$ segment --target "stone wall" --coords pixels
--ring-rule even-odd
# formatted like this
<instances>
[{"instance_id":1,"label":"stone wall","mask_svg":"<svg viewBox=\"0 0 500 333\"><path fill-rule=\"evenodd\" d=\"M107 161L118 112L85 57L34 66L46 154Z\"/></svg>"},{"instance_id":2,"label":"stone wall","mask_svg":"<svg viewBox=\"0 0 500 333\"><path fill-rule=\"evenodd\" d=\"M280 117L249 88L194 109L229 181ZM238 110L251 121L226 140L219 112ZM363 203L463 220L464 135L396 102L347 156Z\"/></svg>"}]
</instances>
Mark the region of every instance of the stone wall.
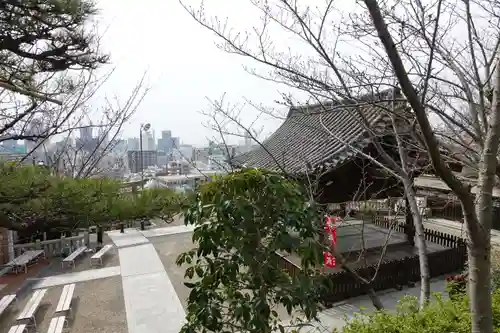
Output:
<instances>
[{"instance_id":1,"label":"stone wall","mask_svg":"<svg viewBox=\"0 0 500 333\"><path fill-rule=\"evenodd\" d=\"M9 260L9 248L8 229L2 228L0 228L0 265L7 263Z\"/></svg>"}]
</instances>

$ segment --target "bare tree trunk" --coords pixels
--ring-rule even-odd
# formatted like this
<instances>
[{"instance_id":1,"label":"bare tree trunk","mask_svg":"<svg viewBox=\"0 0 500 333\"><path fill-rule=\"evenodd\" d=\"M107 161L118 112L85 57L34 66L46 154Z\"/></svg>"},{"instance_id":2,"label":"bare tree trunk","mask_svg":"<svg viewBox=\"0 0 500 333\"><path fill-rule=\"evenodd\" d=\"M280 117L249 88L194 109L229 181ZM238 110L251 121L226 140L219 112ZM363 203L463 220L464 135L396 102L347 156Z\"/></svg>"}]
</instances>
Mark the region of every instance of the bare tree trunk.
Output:
<instances>
[{"instance_id":1,"label":"bare tree trunk","mask_svg":"<svg viewBox=\"0 0 500 333\"><path fill-rule=\"evenodd\" d=\"M495 89L493 99L491 117L480 164L478 184L480 188L478 203L474 210L474 200L464 184L458 180L441 158L438 147L438 143L426 114L425 107L420 101L414 86L410 80L395 44L391 36L381 13L377 0L364 0L372 18L373 23L386 50L400 84L415 114L417 121L420 126L433 166L437 174L453 191L460 198L470 239L469 248L469 287L472 328L472 333L492 333L493 329L490 287L490 237L492 213L492 195L500 136L500 66L497 65L495 73Z\"/></svg>"},{"instance_id":2,"label":"bare tree trunk","mask_svg":"<svg viewBox=\"0 0 500 333\"><path fill-rule=\"evenodd\" d=\"M494 91L488 132L486 138L479 170L479 190L476 209L477 220L466 217L470 240L469 249L469 291L473 333L488 333L493 332L493 327L491 293L491 274L490 269L491 265L490 256L492 216L492 194L495 181L495 175L500 137L500 65L497 60L497 66L494 77ZM500 56L499 50L497 56Z\"/></svg>"},{"instance_id":3,"label":"bare tree trunk","mask_svg":"<svg viewBox=\"0 0 500 333\"><path fill-rule=\"evenodd\" d=\"M482 230L479 232L483 235L478 235L471 237L468 249L469 277L469 287L468 291L470 299L470 305L472 328L473 333L493 333L492 310L492 305L490 291L491 282L490 271L490 231ZM477 208L478 213L483 206L480 199ZM472 221L466 220L467 225ZM480 217L480 221L485 222ZM488 219L485 215L482 217ZM478 223L476 221L471 223Z\"/></svg>"},{"instance_id":4,"label":"bare tree trunk","mask_svg":"<svg viewBox=\"0 0 500 333\"><path fill-rule=\"evenodd\" d=\"M409 207L413 217L413 223L415 227L416 235L416 244L419 258L421 287L420 292L420 306L423 307L427 304L430 298L430 273L427 254L427 249L423 224L422 215L420 214L416 200L416 194L409 178L403 176L402 180L405 188L405 192L408 199Z\"/></svg>"}]
</instances>

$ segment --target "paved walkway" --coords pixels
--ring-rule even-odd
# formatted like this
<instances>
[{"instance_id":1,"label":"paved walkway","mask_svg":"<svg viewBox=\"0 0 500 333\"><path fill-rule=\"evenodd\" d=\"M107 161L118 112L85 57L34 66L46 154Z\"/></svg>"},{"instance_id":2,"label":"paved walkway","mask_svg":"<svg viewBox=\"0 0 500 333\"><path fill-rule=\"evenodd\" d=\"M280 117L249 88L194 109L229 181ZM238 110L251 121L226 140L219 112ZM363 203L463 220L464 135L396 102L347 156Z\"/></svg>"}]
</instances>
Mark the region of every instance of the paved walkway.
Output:
<instances>
[{"instance_id":1,"label":"paved walkway","mask_svg":"<svg viewBox=\"0 0 500 333\"><path fill-rule=\"evenodd\" d=\"M108 235L118 248L128 329L128 333L179 333L185 319L185 312L163 265L154 247L140 231L133 229L126 229L125 233L115 232L109 232Z\"/></svg>"},{"instance_id":2,"label":"paved walkway","mask_svg":"<svg viewBox=\"0 0 500 333\"><path fill-rule=\"evenodd\" d=\"M162 236L177 234L181 233L185 233L194 231L195 227L192 225L187 226L183 225L179 225L181 226L171 226L146 230L141 232L143 236L147 237L148 238Z\"/></svg>"},{"instance_id":3,"label":"paved walkway","mask_svg":"<svg viewBox=\"0 0 500 333\"><path fill-rule=\"evenodd\" d=\"M120 266L111 266L113 267L108 267L88 270L57 275L50 276L45 278L37 279L32 279L36 281L32 288L33 289L38 289L45 288L62 285L87 281L98 279L111 277L121 275Z\"/></svg>"}]
</instances>

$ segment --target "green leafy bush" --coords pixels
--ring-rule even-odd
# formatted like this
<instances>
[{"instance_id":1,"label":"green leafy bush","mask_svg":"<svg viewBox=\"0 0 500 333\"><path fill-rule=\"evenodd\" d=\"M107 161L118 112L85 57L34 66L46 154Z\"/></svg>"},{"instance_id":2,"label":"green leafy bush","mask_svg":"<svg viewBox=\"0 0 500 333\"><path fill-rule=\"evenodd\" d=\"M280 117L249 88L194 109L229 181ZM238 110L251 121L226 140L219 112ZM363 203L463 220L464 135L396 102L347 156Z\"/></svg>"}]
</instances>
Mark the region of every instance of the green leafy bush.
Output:
<instances>
[{"instance_id":1,"label":"green leafy bush","mask_svg":"<svg viewBox=\"0 0 500 333\"><path fill-rule=\"evenodd\" d=\"M451 275L446 277L446 292L447 290L449 296L453 299L454 298L461 297L466 293L467 289L467 275L465 274L454 274L456 275Z\"/></svg>"},{"instance_id":2,"label":"green leafy bush","mask_svg":"<svg viewBox=\"0 0 500 333\"><path fill-rule=\"evenodd\" d=\"M471 331L471 327L468 302L465 297L453 299L444 299L439 296L437 296L424 310L419 310L419 303L417 299L413 297L407 297L402 300L397 308L396 312L381 311L369 314L359 314L343 328L343 333L453 333L463 333Z\"/></svg>"},{"instance_id":3,"label":"green leafy bush","mask_svg":"<svg viewBox=\"0 0 500 333\"><path fill-rule=\"evenodd\" d=\"M343 333L465 333L471 332L471 324L469 306L469 301L466 295L462 296L457 295L452 299L447 299L443 298L439 295L435 295L435 297L427 307L419 311L419 304L417 299L413 297L407 297L400 301L400 303L395 312L384 311L367 314L362 313L358 315L343 328ZM500 332L500 290L495 290L492 295L493 311L493 319L495 332Z\"/></svg>"},{"instance_id":4,"label":"green leafy bush","mask_svg":"<svg viewBox=\"0 0 500 333\"><path fill-rule=\"evenodd\" d=\"M186 333L201 332L272 332L282 328L277 310L284 309L291 315L297 311L302 312L307 320L315 319L322 280L313 275L322 259L322 246L319 242L318 234L319 216L315 207L310 202L300 183L275 173L258 170L245 170L220 177L200 187L198 194L190 199L190 205L185 214L185 222L196 226L192 237L197 247L180 255L177 260L177 265L185 265L186 286L191 289L188 299L186 323L180 332ZM279 265L278 253L292 253L301 260L302 269L292 276Z\"/></svg>"}]
</instances>

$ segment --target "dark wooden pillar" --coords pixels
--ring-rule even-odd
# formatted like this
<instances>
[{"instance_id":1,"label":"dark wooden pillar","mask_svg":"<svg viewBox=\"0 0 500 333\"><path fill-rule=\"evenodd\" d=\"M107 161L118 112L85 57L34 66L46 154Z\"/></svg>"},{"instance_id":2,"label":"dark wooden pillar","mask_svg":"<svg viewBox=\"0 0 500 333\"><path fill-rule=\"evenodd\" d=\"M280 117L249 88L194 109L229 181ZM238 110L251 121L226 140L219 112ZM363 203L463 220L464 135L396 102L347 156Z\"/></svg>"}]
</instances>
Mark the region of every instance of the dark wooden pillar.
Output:
<instances>
[{"instance_id":1,"label":"dark wooden pillar","mask_svg":"<svg viewBox=\"0 0 500 333\"><path fill-rule=\"evenodd\" d=\"M342 219L345 219L347 215L347 203L345 202L340 204L341 207L340 216Z\"/></svg>"},{"instance_id":2,"label":"dark wooden pillar","mask_svg":"<svg viewBox=\"0 0 500 333\"><path fill-rule=\"evenodd\" d=\"M103 238L104 230L102 226L100 225L98 225L97 228L97 245L99 248L99 250L102 246L103 242Z\"/></svg>"}]
</instances>

